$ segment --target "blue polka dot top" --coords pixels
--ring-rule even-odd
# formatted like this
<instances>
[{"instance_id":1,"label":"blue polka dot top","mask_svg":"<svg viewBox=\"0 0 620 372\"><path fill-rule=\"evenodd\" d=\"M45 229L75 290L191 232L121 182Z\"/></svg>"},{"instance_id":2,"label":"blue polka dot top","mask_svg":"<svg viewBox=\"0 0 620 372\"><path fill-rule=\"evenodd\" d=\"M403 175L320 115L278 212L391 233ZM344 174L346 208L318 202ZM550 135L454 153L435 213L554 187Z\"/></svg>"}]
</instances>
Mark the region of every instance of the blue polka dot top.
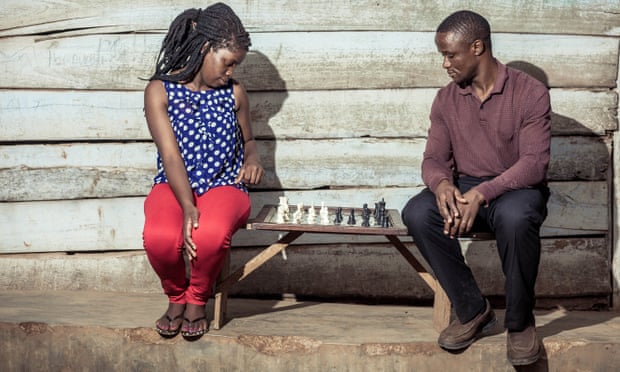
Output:
<instances>
[{"instance_id":1,"label":"blue polka dot top","mask_svg":"<svg viewBox=\"0 0 620 372\"><path fill-rule=\"evenodd\" d=\"M191 187L197 195L202 195L210 189L219 186L232 185L246 192L248 188L242 183L235 184L234 181L243 163L243 142L235 111L235 103L232 83L227 86L218 89L195 92L178 83L163 81L168 97L168 114L186 169ZM158 172L154 179L154 184L167 182L160 154L158 152L157 157Z\"/></svg>"}]
</instances>

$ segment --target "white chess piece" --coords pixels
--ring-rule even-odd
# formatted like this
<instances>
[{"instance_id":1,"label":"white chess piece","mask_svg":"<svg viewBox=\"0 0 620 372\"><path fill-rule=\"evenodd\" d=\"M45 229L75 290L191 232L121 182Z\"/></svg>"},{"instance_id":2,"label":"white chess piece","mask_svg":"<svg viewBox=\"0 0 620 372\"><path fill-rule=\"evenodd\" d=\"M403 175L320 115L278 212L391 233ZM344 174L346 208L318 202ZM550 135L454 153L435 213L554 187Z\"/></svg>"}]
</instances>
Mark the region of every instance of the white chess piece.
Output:
<instances>
[{"instance_id":1,"label":"white chess piece","mask_svg":"<svg viewBox=\"0 0 620 372\"><path fill-rule=\"evenodd\" d=\"M309 224L314 224L316 219L316 211L312 203L311 205L308 209L307 216L307 220Z\"/></svg>"},{"instance_id":2,"label":"white chess piece","mask_svg":"<svg viewBox=\"0 0 620 372\"><path fill-rule=\"evenodd\" d=\"M311 214L308 214L307 219L308 224L314 224L316 219L316 215L315 214L309 215Z\"/></svg>"},{"instance_id":3,"label":"white chess piece","mask_svg":"<svg viewBox=\"0 0 620 372\"><path fill-rule=\"evenodd\" d=\"M289 211L288 198L285 196L280 196L279 199L279 204L277 210L277 223L284 223L290 220Z\"/></svg>"},{"instance_id":4,"label":"white chess piece","mask_svg":"<svg viewBox=\"0 0 620 372\"><path fill-rule=\"evenodd\" d=\"M329 213L328 209L324 204L324 202L322 202L320 211L319 212L320 216L320 220L321 224L326 225L330 223L329 218Z\"/></svg>"},{"instance_id":5,"label":"white chess piece","mask_svg":"<svg viewBox=\"0 0 620 372\"><path fill-rule=\"evenodd\" d=\"M280 196L279 199L279 205L283 207L284 212L287 213L289 212L288 197L284 196Z\"/></svg>"},{"instance_id":6,"label":"white chess piece","mask_svg":"<svg viewBox=\"0 0 620 372\"><path fill-rule=\"evenodd\" d=\"M293 223L301 223L303 218L303 209L304 211L303 203L298 203L297 206L297 210L294 212L293 217Z\"/></svg>"},{"instance_id":7,"label":"white chess piece","mask_svg":"<svg viewBox=\"0 0 620 372\"><path fill-rule=\"evenodd\" d=\"M276 223L285 223L286 221L285 217L285 213L284 209L282 205L280 205L277 207L276 218Z\"/></svg>"}]
</instances>

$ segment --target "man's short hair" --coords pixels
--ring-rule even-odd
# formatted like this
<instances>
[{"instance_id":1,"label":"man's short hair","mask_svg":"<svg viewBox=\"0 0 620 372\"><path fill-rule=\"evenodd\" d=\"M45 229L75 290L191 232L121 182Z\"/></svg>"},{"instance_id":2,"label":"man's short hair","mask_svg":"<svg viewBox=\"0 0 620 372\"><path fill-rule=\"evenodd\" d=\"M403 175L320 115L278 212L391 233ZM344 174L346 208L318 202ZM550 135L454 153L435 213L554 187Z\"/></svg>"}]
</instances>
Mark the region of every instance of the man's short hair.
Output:
<instances>
[{"instance_id":1,"label":"man's short hair","mask_svg":"<svg viewBox=\"0 0 620 372\"><path fill-rule=\"evenodd\" d=\"M478 39L482 40L487 47L491 50L491 32L489 23L484 17L474 12L467 10L461 10L450 15L441 22L437 29L437 33L442 33L453 32L461 35L466 42L471 43Z\"/></svg>"}]
</instances>

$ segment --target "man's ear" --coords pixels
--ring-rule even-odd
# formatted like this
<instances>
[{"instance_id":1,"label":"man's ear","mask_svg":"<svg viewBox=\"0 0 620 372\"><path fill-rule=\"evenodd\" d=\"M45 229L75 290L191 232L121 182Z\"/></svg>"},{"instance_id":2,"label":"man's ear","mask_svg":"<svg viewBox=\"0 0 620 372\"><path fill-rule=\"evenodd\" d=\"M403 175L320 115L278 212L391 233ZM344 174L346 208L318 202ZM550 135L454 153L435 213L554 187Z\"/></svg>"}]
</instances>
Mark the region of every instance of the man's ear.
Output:
<instances>
[{"instance_id":1,"label":"man's ear","mask_svg":"<svg viewBox=\"0 0 620 372\"><path fill-rule=\"evenodd\" d=\"M483 41L479 39L476 39L472 44L472 46L471 46L475 55L478 56L479 56L483 54L485 50L485 46Z\"/></svg>"}]
</instances>

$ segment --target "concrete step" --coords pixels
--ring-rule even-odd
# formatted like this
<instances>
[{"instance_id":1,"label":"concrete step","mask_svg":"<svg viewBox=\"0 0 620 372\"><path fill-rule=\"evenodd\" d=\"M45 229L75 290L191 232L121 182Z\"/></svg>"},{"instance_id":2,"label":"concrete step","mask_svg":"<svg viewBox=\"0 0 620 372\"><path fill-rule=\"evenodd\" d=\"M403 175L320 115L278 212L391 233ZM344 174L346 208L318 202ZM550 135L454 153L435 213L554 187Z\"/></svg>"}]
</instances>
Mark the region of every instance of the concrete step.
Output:
<instances>
[{"instance_id":1,"label":"concrete step","mask_svg":"<svg viewBox=\"0 0 620 372\"><path fill-rule=\"evenodd\" d=\"M436 345L437 334L431 326L432 311L430 307L393 306L311 302L240 299L229 299L229 321L221 330L212 330L197 341L189 342L178 336L173 339L162 339L153 329L154 320L160 316L168 304L162 294L121 293L88 291L5 291L0 291L0 371L288 371L514 371L505 358L506 333L499 326L493 335L480 339L464 352L453 354L442 350ZM544 371L615 371L620 365L620 314L616 312L590 312L568 311L558 308L553 311L537 311L538 333L544 344L544 357L537 363L521 370ZM499 325L504 313L498 309ZM207 308L211 317L213 309L210 302Z\"/></svg>"}]
</instances>

